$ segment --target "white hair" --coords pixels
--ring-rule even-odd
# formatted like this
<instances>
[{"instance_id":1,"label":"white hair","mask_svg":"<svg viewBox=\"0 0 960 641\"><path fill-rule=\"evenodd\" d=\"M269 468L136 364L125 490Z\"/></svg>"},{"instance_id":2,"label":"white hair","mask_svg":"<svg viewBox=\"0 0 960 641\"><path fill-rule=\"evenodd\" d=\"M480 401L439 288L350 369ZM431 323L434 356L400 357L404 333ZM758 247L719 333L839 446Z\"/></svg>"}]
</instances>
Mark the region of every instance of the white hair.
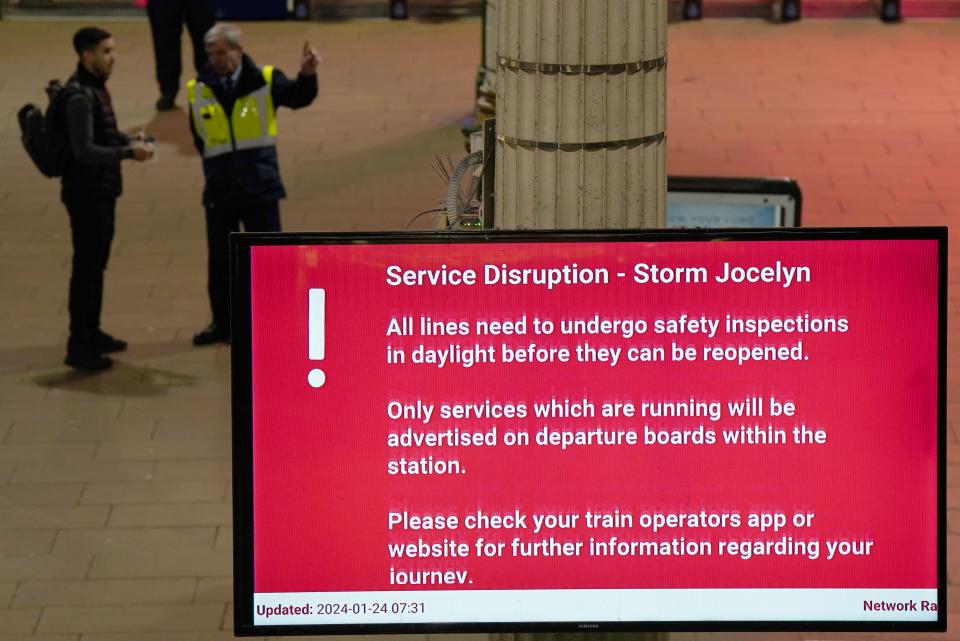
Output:
<instances>
[{"instance_id":1,"label":"white hair","mask_svg":"<svg viewBox=\"0 0 960 641\"><path fill-rule=\"evenodd\" d=\"M225 41L233 48L239 47L241 43L242 33L238 27L228 23L217 23L206 32L204 36L204 44L209 45L221 41Z\"/></svg>"}]
</instances>

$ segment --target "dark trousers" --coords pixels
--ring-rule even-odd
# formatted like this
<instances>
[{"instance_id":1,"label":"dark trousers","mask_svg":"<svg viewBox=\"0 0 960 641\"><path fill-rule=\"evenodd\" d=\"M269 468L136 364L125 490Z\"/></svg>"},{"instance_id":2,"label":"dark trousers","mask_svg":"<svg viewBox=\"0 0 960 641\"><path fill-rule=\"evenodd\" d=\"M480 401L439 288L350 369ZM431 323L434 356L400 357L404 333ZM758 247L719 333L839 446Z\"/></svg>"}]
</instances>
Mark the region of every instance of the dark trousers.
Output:
<instances>
[{"instance_id":1,"label":"dark trousers","mask_svg":"<svg viewBox=\"0 0 960 641\"><path fill-rule=\"evenodd\" d=\"M203 36L214 25L216 17L216 0L148 0L147 11L151 27L156 64L156 76L162 94L176 95L180 85L181 66L181 35L183 24L186 23L193 45L194 63L197 73L206 64L207 58Z\"/></svg>"},{"instance_id":2,"label":"dark trousers","mask_svg":"<svg viewBox=\"0 0 960 641\"><path fill-rule=\"evenodd\" d=\"M241 223L245 232L267 232L280 231L279 201L275 200L262 200L255 197L242 198L212 203L206 207L206 218L208 249L208 290L214 323L225 330L230 328L230 310L229 305L230 271L229 238L230 233L239 231Z\"/></svg>"},{"instance_id":3,"label":"dark trousers","mask_svg":"<svg viewBox=\"0 0 960 641\"><path fill-rule=\"evenodd\" d=\"M72 235L73 254L69 293L70 335L67 350L92 349L100 329L100 316L102 307L104 274L108 261L114 232L115 211L116 199L78 199L65 201L70 220Z\"/></svg>"}]
</instances>

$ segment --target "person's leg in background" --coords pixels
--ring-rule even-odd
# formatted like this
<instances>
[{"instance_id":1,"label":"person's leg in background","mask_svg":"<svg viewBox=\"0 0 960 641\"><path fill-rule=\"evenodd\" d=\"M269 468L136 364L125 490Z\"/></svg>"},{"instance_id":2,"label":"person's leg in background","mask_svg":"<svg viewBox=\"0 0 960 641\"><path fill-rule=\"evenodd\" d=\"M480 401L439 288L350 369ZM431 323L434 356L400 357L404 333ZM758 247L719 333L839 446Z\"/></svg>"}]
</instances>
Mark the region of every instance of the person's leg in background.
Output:
<instances>
[{"instance_id":1,"label":"person's leg in background","mask_svg":"<svg viewBox=\"0 0 960 641\"><path fill-rule=\"evenodd\" d=\"M160 112L173 109L180 82L181 68L181 36L184 12L183 3L179 0L148 0L147 9L152 34L156 66L156 73L160 94L155 106Z\"/></svg>"},{"instance_id":2,"label":"person's leg in background","mask_svg":"<svg viewBox=\"0 0 960 641\"><path fill-rule=\"evenodd\" d=\"M193 56L195 69L198 73L207 63L207 57L204 39L204 35L216 22L216 0L194 0L186 3L185 12L185 19L193 46Z\"/></svg>"},{"instance_id":3,"label":"person's leg in background","mask_svg":"<svg viewBox=\"0 0 960 641\"><path fill-rule=\"evenodd\" d=\"M212 324L192 337L194 345L206 345L230 341L229 274L229 236L231 232L238 231L240 216L237 209L243 206L240 201L222 201L209 204L206 208L206 219L208 254L208 292L212 315Z\"/></svg>"}]
</instances>

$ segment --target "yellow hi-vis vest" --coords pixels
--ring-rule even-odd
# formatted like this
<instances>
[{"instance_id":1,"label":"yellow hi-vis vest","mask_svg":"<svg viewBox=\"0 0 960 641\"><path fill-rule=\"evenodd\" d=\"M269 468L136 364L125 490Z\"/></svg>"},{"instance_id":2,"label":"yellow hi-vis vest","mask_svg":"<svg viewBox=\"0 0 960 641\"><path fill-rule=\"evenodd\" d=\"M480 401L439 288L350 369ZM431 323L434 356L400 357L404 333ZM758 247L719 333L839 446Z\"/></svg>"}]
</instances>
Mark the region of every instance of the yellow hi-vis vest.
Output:
<instances>
[{"instance_id":1,"label":"yellow hi-vis vest","mask_svg":"<svg viewBox=\"0 0 960 641\"><path fill-rule=\"evenodd\" d=\"M195 129L204 144L203 158L211 158L238 150L272 146L276 144L277 132L276 114L271 94L273 66L263 66L262 72L266 85L247 95L237 97L229 119L210 86L195 79L187 83L188 100Z\"/></svg>"}]
</instances>

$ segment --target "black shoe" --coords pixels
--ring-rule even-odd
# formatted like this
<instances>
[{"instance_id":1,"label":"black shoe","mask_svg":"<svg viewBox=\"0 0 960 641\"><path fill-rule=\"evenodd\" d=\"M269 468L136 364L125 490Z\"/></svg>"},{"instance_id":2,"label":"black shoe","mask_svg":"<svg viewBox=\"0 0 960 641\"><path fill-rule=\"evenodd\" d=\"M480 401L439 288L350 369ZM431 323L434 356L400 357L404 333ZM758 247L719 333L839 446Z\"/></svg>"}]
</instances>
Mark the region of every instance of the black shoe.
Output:
<instances>
[{"instance_id":1,"label":"black shoe","mask_svg":"<svg viewBox=\"0 0 960 641\"><path fill-rule=\"evenodd\" d=\"M91 371L99 371L108 369L113 365L113 361L109 358L91 350L76 350L68 352L64 360L65 364L77 369Z\"/></svg>"},{"instance_id":2,"label":"black shoe","mask_svg":"<svg viewBox=\"0 0 960 641\"><path fill-rule=\"evenodd\" d=\"M156 111L169 111L175 108L175 95L165 93L160 95L155 104Z\"/></svg>"},{"instance_id":3,"label":"black shoe","mask_svg":"<svg viewBox=\"0 0 960 641\"><path fill-rule=\"evenodd\" d=\"M96 349L103 354L126 351L128 345L127 342L116 338L101 331L97 335L94 342Z\"/></svg>"},{"instance_id":4,"label":"black shoe","mask_svg":"<svg viewBox=\"0 0 960 641\"><path fill-rule=\"evenodd\" d=\"M228 329L224 329L216 323L212 323L206 328L193 336L193 344L196 346L208 345L220 342L230 344L230 333Z\"/></svg>"}]
</instances>

